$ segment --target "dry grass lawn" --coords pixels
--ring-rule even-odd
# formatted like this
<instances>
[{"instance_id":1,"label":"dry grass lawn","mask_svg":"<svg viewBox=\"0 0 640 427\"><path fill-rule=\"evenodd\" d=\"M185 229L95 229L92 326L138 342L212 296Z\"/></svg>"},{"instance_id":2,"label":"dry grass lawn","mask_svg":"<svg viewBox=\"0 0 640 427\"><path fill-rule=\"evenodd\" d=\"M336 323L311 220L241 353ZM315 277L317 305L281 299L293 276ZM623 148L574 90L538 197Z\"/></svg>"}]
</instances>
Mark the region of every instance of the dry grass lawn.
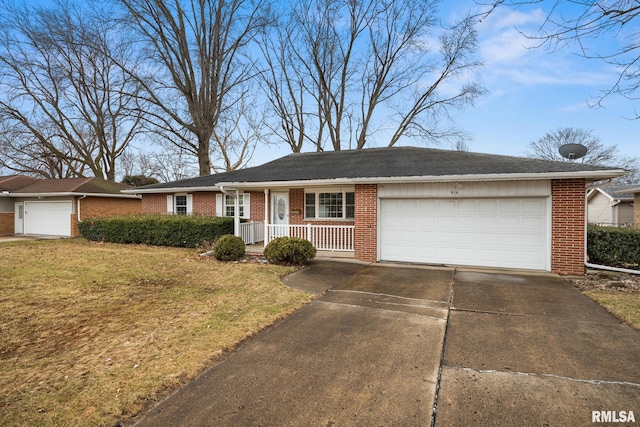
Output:
<instances>
[{"instance_id":1,"label":"dry grass lawn","mask_svg":"<svg viewBox=\"0 0 640 427\"><path fill-rule=\"evenodd\" d=\"M623 322L640 331L640 275L635 275L603 271L593 272L581 278L575 279L570 281L584 294L598 303Z\"/></svg>"},{"instance_id":2,"label":"dry grass lawn","mask_svg":"<svg viewBox=\"0 0 640 427\"><path fill-rule=\"evenodd\" d=\"M294 269L255 263L221 263L209 258L200 258L194 250L91 243L81 240L0 243L0 425L74 426L79 425L112 426L119 420L129 419L145 409L160 396L193 378L225 350L297 309L310 300L310 296L286 287L278 279Z\"/></svg>"}]
</instances>

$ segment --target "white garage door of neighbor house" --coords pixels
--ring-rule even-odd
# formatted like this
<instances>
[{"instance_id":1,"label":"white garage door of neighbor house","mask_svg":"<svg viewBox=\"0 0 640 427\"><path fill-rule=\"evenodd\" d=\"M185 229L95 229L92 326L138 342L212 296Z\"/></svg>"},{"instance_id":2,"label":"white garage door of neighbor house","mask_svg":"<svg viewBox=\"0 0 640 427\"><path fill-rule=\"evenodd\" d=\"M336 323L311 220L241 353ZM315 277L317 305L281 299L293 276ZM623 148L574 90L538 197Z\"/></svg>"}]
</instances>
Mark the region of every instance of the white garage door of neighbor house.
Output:
<instances>
[{"instance_id":1,"label":"white garage door of neighbor house","mask_svg":"<svg viewBox=\"0 0 640 427\"><path fill-rule=\"evenodd\" d=\"M72 204L70 201L58 201L54 202L25 202L24 215L24 230L25 234L39 234L46 235L67 236L71 236L71 224Z\"/></svg>"},{"instance_id":2,"label":"white garage door of neighbor house","mask_svg":"<svg viewBox=\"0 0 640 427\"><path fill-rule=\"evenodd\" d=\"M483 198L477 199L380 199L380 259L388 261L402 261L426 263L547 270L548 259L547 226L547 198Z\"/></svg>"}]
</instances>

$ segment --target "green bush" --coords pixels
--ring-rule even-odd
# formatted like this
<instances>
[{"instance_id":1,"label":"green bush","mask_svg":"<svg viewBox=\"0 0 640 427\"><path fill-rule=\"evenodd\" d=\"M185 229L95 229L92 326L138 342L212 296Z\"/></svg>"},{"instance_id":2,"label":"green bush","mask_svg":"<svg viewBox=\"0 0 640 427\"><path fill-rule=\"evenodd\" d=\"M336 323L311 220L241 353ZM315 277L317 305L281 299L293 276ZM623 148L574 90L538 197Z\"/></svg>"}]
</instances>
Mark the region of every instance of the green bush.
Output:
<instances>
[{"instance_id":1,"label":"green bush","mask_svg":"<svg viewBox=\"0 0 640 427\"><path fill-rule=\"evenodd\" d=\"M241 237L229 234L219 238L214 245L213 255L217 260L224 261L236 261L244 257L245 253L245 244Z\"/></svg>"},{"instance_id":2,"label":"green bush","mask_svg":"<svg viewBox=\"0 0 640 427\"><path fill-rule=\"evenodd\" d=\"M294 237L279 237L268 243L264 250L264 255L269 261L277 264L294 265L299 265L315 257L317 251L310 242L306 240Z\"/></svg>"},{"instance_id":3,"label":"green bush","mask_svg":"<svg viewBox=\"0 0 640 427\"><path fill-rule=\"evenodd\" d=\"M589 262L595 264L635 269L640 269L640 231L629 228L603 227L589 224L587 232L587 251Z\"/></svg>"},{"instance_id":4,"label":"green bush","mask_svg":"<svg viewBox=\"0 0 640 427\"><path fill-rule=\"evenodd\" d=\"M192 248L214 241L221 236L233 233L233 218L175 215L131 215L127 216L96 218L89 218L79 222L79 228L83 237L89 240L119 243L146 244L160 246L187 247Z\"/></svg>"}]
</instances>

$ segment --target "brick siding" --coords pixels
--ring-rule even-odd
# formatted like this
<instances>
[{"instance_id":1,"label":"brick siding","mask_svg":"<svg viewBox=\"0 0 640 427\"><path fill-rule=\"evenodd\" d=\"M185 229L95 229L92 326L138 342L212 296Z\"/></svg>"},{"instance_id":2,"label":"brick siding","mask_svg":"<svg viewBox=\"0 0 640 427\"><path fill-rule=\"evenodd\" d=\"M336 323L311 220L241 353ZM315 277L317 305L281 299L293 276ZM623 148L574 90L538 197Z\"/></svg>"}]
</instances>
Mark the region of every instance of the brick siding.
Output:
<instances>
[{"instance_id":1,"label":"brick siding","mask_svg":"<svg viewBox=\"0 0 640 427\"><path fill-rule=\"evenodd\" d=\"M140 214L142 211L142 201L139 199L93 197L80 198L80 219L83 220L94 217L102 217L133 214ZM71 224L71 235L74 237L80 237L80 232L78 226L77 213L73 213L70 218ZM74 210L77 209L77 202L74 200Z\"/></svg>"},{"instance_id":2,"label":"brick siding","mask_svg":"<svg viewBox=\"0 0 640 427\"><path fill-rule=\"evenodd\" d=\"M197 192L192 194L192 211L194 215L215 216L216 212L216 197L215 193L211 192ZM164 213L166 213L166 196L168 195L163 195L165 199L164 203L165 205ZM143 198L147 196L145 195Z\"/></svg>"},{"instance_id":3,"label":"brick siding","mask_svg":"<svg viewBox=\"0 0 640 427\"><path fill-rule=\"evenodd\" d=\"M167 194L144 194L142 197L142 214L167 214Z\"/></svg>"},{"instance_id":4,"label":"brick siding","mask_svg":"<svg viewBox=\"0 0 640 427\"><path fill-rule=\"evenodd\" d=\"M14 212L8 213L4 213L4 212L0 214L0 235L10 235L14 234Z\"/></svg>"},{"instance_id":5,"label":"brick siding","mask_svg":"<svg viewBox=\"0 0 640 427\"><path fill-rule=\"evenodd\" d=\"M585 229L585 199L586 183L584 179L569 179L565 180L552 180L552 218L551 271L558 274L567 275L584 275L585 271L584 261Z\"/></svg>"},{"instance_id":6,"label":"brick siding","mask_svg":"<svg viewBox=\"0 0 640 427\"><path fill-rule=\"evenodd\" d=\"M362 261L369 262L377 262L377 184L360 184L355 186L355 258Z\"/></svg>"}]
</instances>

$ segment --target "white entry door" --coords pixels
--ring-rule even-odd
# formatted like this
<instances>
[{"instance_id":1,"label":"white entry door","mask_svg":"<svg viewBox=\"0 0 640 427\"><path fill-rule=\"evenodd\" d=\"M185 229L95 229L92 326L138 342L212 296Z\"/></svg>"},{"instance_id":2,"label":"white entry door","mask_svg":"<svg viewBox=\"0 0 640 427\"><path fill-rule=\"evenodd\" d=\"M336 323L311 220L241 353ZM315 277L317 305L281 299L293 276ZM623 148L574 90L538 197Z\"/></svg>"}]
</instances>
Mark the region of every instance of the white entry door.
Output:
<instances>
[{"instance_id":1,"label":"white entry door","mask_svg":"<svg viewBox=\"0 0 640 427\"><path fill-rule=\"evenodd\" d=\"M289 210L288 193L272 193L271 214L271 224L274 226L273 231L273 237L285 236L289 235L288 227L289 221Z\"/></svg>"},{"instance_id":2,"label":"white entry door","mask_svg":"<svg viewBox=\"0 0 640 427\"><path fill-rule=\"evenodd\" d=\"M24 202L15 202L14 223L14 234L24 234Z\"/></svg>"}]
</instances>

